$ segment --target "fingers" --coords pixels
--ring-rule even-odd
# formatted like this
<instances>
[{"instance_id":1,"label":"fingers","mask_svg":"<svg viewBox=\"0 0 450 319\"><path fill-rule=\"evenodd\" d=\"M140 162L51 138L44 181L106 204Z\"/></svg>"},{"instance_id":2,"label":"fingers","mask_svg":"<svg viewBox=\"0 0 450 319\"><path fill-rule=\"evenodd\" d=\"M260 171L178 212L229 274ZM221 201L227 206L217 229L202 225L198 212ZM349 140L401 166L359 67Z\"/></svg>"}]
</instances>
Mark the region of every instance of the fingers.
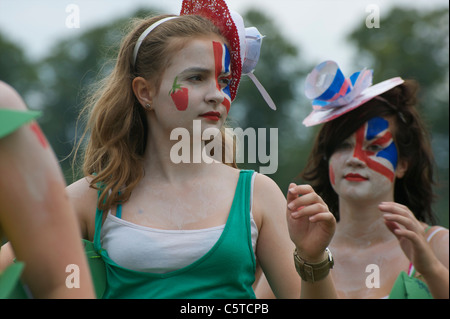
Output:
<instances>
[{"instance_id":1,"label":"fingers","mask_svg":"<svg viewBox=\"0 0 450 319\"><path fill-rule=\"evenodd\" d=\"M383 202L379 204L379 209L383 212L391 213L394 214L398 214L407 217L414 217L412 213L407 206L393 202Z\"/></svg>"},{"instance_id":2,"label":"fingers","mask_svg":"<svg viewBox=\"0 0 450 319\"><path fill-rule=\"evenodd\" d=\"M303 206L314 203L320 203L325 204L321 197L315 193L314 189L309 185L296 185L292 183L289 186L287 197L288 207L292 212Z\"/></svg>"},{"instance_id":3,"label":"fingers","mask_svg":"<svg viewBox=\"0 0 450 319\"><path fill-rule=\"evenodd\" d=\"M385 213L383 216L385 220L386 226L398 237L404 237L409 239L415 241L424 234L424 230L421 224L415 217L411 211L405 206L397 203L391 202L384 202L379 205L379 210Z\"/></svg>"},{"instance_id":4,"label":"fingers","mask_svg":"<svg viewBox=\"0 0 450 319\"><path fill-rule=\"evenodd\" d=\"M295 193L294 191L290 192L291 188L293 191L297 184L291 183L290 182L288 190L286 197L288 206L293 200L294 200L298 197Z\"/></svg>"},{"instance_id":5,"label":"fingers","mask_svg":"<svg viewBox=\"0 0 450 319\"><path fill-rule=\"evenodd\" d=\"M420 231L424 230L420 223L415 217L411 211L405 206L397 203L391 202L384 202L379 205L379 210L385 213L383 216L386 221L395 222L400 224L406 228L410 230Z\"/></svg>"},{"instance_id":6,"label":"fingers","mask_svg":"<svg viewBox=\"0 0 450 319\"><path fill-rule=\"evenodd\" d=\"M313 188L309 185L296 185L292 183L289 186L289 190L287 195L288 209L290 213L291 217L295 219L307 216L310 217L310 221L328 221L334 218L330 212L329 213L328 207L323 200L318 194L314 192Z\"/></svg>"}]
</instances>

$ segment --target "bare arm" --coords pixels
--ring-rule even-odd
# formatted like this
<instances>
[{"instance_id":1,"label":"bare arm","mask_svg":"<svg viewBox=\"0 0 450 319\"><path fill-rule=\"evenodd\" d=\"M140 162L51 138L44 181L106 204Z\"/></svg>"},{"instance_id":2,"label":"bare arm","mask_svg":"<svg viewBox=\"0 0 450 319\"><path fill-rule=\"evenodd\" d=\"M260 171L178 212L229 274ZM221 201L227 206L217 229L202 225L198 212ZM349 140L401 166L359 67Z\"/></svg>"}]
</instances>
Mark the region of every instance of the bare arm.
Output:
<instances>
[{"instance_id":1,"label":"bare arm","mask_svg":"<svg viewBox=\"0 0 450 319\"><path fill-rule=\"evenodd\" d=\"M258 174L255 179L253 206L254 219L260 222L260 227L256 252L259 261L269 284L273 292L277 298L289 298L291 299L300 297L300 278L297 273L294 266L292 253L294 246L289 236L285 215L286 199L277 185L269 178L263 175ZM271 293L266 285L266 290L262 291L260 286L257 291L259 296L270 296Z\"/></svg>"},{"instance_id":2,"label":"bare arm","mask_svg":"<svg viewBox=\"0 0 450 319\"><path fill-rule=\"evenodd\" d=\"M23 277L35 298L89 298L94 297L94 293L88 266L82 245L78 226L73 210L65 191L65 182L55 156L36 122L32 122L0 140L0 224L3 231L10 242L17 259L25 263ZM14 90L3 83L0 83L0 107L7 107L22 110L27 108ZM67 288L66 279L72 272L67 270L68 265L76 265L79 272L80 288Z\"/></svg>"},{"instance_id":3,"label":"bare arm","mask_svg":"<svg viewBox=\"0 0 450 319\"><path fill-rule=\"evenodd\" d=\"M73 183L66 188L66 191L74 209L77 220L80 227L82 238L88 240L93 241L94 237L95 229L95 218L97 199L97 191L90 187L90 182L89 178L83 178Z\"/></svg>"},{"instance_id":4,"label":"bare arm","mask_svg":"<svg viewBox=\"0 0 450 319\"><path fill-rule=\"evenodd\" d=\"M287 202L288 204L286 214L291 240L295 243L299 256L304 260L311 263L317 263L324 260L324 252L333 237L336 225L336 221L333 215L329 211L327 206L320 197L314 191L310 185L296 185L291 182L287 196ZM337 294L331 276L327 275L324 279L317 281L313 283L302 280L302 285L301 298L337 298Z\"/></svg>"},{"instance_id":5,"label":"bare arm","mask_svg":"<svg viewBox=\"0 0 450 319\"><path fill-rule=\"evenodd\" d=\"M449 258L449 234L448 230L443 230L436 234L430 243L427 242L424 227L414 216L412 212L406 206L393 202L387 202L379 205L380 210L384 213L384 216L386 225L397 238L404 253L413 264L417 271L422 275L428 286L434 298L440 298L449 299L449 272L448 268Z\"/></svg>"}]
</instances>

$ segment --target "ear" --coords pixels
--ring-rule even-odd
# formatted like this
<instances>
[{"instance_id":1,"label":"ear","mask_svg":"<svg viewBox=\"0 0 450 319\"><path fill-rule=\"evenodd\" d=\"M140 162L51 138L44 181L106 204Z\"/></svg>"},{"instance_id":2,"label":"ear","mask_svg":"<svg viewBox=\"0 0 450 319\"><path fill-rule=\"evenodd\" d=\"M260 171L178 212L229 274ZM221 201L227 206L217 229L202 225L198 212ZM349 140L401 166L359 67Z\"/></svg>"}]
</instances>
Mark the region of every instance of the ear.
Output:
<instances>
[{"instance_id":1,"label":"ear","mask_svg":"<svg viewBox=\"0 0 450 319\"><path fill-rule=\"evenodd\" d=\"M395 174L396 178L402 178L405 174L408 168L408 164L406 160L399 160L396 170L395 169Z\"/></svg>"},{"instance_id":2,"label":"ear","mask_svg":"<svg viewBox=\"0 0 450 319\"><path fill-rule=\"evenodd\" d=\"M148 81L142 77L137 77L133 79L132 84L132 88L135 95L141 105L145 108L148 104L152 105L152 96L153 91L152 90L152 86L149 81Z\"/></svg>"}]
</instances>

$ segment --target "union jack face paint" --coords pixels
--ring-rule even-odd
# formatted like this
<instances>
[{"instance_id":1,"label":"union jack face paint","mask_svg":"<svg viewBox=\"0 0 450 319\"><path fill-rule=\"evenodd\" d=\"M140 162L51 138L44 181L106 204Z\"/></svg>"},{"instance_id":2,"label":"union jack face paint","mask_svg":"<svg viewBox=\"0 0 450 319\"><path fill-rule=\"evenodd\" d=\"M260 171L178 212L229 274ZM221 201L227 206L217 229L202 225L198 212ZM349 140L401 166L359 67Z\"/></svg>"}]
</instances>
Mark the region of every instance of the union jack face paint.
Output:
<instances>
[{"instance_id":1,"label":"union jack face paint","mask_svg":"<svg viewBox=\"0 0 450 319\"><path fill-rule=\"evenodd\" d=\"M367 166L373 170L385 176L392 182L394 178L398 160L398 152L391 133L389 130L389 123L386 119L379 117L374 117L368 121L356 131L356 142L353 156L366 163ZM380 161L380 159L386 159L387 161Z\"/></svg>"},{"instance_id":2,"label":"union jack face paint","mask_svg":"<svg viewBox=\"0 0 450 319\"><path fill-rule=\"evenodd\" d=\"M212 41L213 47L215 66L215 76L217 89L223 92L225 96L222 103L226 108L228 114L231 104L231 95L230 91L231 75L230 67L231 65L231 58L230 53L226 45L219 42ZM226 87L222 88L219 83L219 79L222 79L227 77L230 81Z\"/></svg>"}]
</instances>

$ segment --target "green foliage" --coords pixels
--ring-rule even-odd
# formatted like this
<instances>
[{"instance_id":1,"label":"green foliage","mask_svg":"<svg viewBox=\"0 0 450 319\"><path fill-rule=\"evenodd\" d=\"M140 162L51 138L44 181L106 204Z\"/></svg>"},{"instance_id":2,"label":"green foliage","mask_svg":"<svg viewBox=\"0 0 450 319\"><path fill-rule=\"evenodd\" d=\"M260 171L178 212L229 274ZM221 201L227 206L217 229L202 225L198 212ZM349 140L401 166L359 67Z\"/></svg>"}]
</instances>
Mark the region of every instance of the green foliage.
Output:
<instances>
[{"instance_id":1,"label":"green foliage","mask_svg":"<svg viewBox=\"0 0 450 319\"><path fill-rule=\"evenodd\" d=\"M32 63L26 55L24 49L13 42L0 32L0 80L1 80L13 86L16 90L24 95L26 94L30 96L37 90L35 83L37 83L37 70L34 68ZM23 80L27 78L27 82Z\"/></svg>"},{"instance_id":2,"label":"green foliage","mask_svg":"<svg viewBox=\"0 0 450 319\"><path fill-rule=\"evenodd\" d=\"M277 107L277 112L269 108L251 79L246 76L242 77L237 97L232 106L229 117L233 119L232 126L245 128L266 128L267 143L266 148L266 154L269 155L269 128L278 128L278 170L270 176L277 182L283 192L287 190L289 182L293 181L300 172L305 163L310 141L307 137L313 134L312 129L307 129L300 123L311 109L310 104L302 94L302 80L313 66L307 64L301 60L299 50L282 35L278 26L269 17L258 11L250 10L243 16L247 26L256 26L264 36L262 44L260 59L254 73L270 95ZM258 162L239 164L239 167L258 170L262 167L268 166L270 164ZM245 140L245 150L250 152L256 145L249 145ZM245 159L249 158L245 153Z\"/></svg>"},{"instance_id":3,"label":"green foliage","mask_svg":"<svg viewBox=\"0 0 450 319\"><path fill-rule=\"evenodd\" d=\"M79 167L72 168L72 158L74 146L84 131L84 121L78 121L78 116L84 105L84 100L97 82L110 72L114 65L121 40L126 33L126 29L130 20L128 16L102 26L84 32L81 36L69 38L60 42L51 50L49 56L36 64L35 68L39 74L39 80L45 92L44 116L40 120L41 126L56 154L61 161L61 165L69 185L79 176ZM153 14L153 11L139 10L132 16L141 17Z\"/></svg>"}]
</instances>

